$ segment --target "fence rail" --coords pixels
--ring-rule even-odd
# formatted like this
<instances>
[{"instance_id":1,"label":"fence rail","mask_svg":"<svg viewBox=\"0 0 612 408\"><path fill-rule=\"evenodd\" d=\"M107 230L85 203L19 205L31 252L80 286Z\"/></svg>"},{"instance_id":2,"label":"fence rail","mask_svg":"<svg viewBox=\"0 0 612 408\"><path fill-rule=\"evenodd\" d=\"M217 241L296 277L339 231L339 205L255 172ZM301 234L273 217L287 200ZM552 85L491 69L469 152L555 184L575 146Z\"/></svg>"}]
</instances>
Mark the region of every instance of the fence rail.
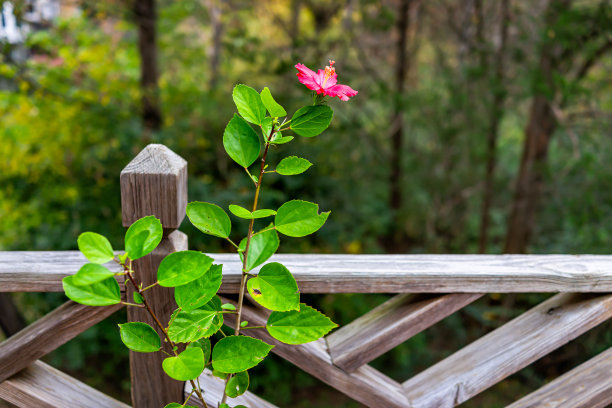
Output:
<instances>
[{"instance_id":1,"label":"fence rail","mask_svg":"<svg viewBox=\"0 0 612 408\"><path fill-rule=\"evenodd\" d=\"M315 254L276 254L270 260L280 262L287 266L295 276L302 293L493 293L562 292L612 292L612 256L608 255L347 255ZM75 273L87 260L77 251L24 251L0 252L0 292L62 292L61 279ZM241 264L236 254L208 254L223 265L223 276L222 293L234 293L238 291L241 274ZM108 267L117 273L120 267L109 262Z\"/></svg>"},{"instance_id":2,"label":"fence rail","mask_svg":"<svg viewBox=\"0 0 612 408\"><path fill-rule=\"evenodd\" d=\"M248 334L275 345L273 352L354 399L370 407L450 408L462 403L573 339L612 317L612 255L314 255L278 254L271 259L287 266L295 276L301 293L397 293L391 299L320 340L297 346L279 343L263 329L250 330ZM118 305L99 308L86 307L69 301L0 344L0 397L20 407L128 407L38 360L122 307ZM490 292L498 293L561 292L406 381L398 382L368 365L370 361ZM157 266L167 253L187 248L187 236L176 230L183 219L186 200L186 162L162 145L150 145L129 164L121 175L124 225L140 217L152 214L160 217L165 228L164 240L156 251L136 263L136 271L146 280L154 280ZM611 348L509 406L513 408L539 407L602 408L612 403L612 352ZM62 278L77 272L87 260L77 251L28 252L0 252L0 292L60 292ZM134 408L156 408L189 395L190 388L164 375L159 357L131 354L132 400ZM237 293L241 275L241 265L236 254L211 254L216 263L224 263L221 293L227 295ZM200 378L208 404L214 404L222 393L224 383L206 370ZM154 309L168 318L173 300L171 289L160 287L152 300ZM229 400L230 405L244 404L252 408L274 408L272 404L251 393ZM267 313L255 305L244 305L243 316L254 326L265 326ZM144 319L129 309L128 321ZM112 271L120 271L116 265L108 264ZM234 324L229 313L226 324Z\"/></svg>"}]
</instances>

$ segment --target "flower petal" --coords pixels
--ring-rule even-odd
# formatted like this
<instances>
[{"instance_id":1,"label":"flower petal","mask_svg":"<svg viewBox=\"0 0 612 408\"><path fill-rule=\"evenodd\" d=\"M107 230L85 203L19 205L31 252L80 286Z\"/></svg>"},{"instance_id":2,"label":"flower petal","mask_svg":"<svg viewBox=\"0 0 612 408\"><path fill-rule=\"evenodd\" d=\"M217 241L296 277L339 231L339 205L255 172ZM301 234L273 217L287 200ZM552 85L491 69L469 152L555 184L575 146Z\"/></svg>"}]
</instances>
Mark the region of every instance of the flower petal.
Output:
<instances>
[{"instance_id":1,"label":"flower petal","mask_svg":"<svg viewBox=\"0 0 612 408\"><path fill-rule=\"evenodd\" d=\"M350 87L346 85L338 84L325 89L325 95L333 97L337 97L344 101L348 101L349 98L358 94L358 91L354 90Z\"/></svg>"},{"instance_id":2,"label":"flower petal","mask_svg":"<svg viewBox=\"0 0 612 408\"><path fill-rule=\"evenodd\" d=\"M326 88L326 89L336 85L337 83L337 74L334 72L327 80L325 83L324 88Z\"/></svg>"},{"instance_id":3,"label":"flower petal","mask_svg":"<svg viewBox=\"0 0 612 408\"><path fill-rule=\"evenodd\" d=\"M302 64L296 64L295 67L298 71L297 76L300 82L310 89L316 91L320 89L320 84L317 82L318 76L315 72L311 70Z\"/></svg>"}]
</instances>

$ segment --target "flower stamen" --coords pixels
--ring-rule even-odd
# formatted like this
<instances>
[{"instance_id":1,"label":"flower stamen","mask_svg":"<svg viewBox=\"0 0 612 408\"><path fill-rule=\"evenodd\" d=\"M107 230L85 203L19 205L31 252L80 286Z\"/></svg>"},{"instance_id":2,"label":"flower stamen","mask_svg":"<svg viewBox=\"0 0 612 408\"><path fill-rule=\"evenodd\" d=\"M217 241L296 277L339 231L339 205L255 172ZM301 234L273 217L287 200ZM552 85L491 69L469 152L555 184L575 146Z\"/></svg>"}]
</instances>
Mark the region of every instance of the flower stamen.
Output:
<instances>
[{"instance_id":1,"label":"flower stamen","mask_svg":"<svg viewBox=\"0 0 612 408\"><path fill-rule=\"evenodd\" d=\"M322 86L326 86L325 85L330 78L335 74L335 68L332 66L336 63L335 62L334 60L329 60L329 66L325 67L324 75L324 79L322 85Z\"/></svg>"}]
</instances>

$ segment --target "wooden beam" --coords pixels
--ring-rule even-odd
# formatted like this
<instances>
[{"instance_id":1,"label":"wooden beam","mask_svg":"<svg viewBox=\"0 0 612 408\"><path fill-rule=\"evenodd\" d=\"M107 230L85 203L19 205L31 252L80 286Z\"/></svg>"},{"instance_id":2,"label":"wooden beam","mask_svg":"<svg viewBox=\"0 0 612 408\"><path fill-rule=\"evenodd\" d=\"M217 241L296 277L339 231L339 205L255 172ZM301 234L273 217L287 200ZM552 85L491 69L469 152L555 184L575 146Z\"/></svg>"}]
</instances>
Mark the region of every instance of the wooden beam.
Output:
<instances>
[{"instance_id":1,"label":"wooden beam","mask_svg":"<svg viewBox=\"0 0 612 408\"><path fill-rule=\"evenodd\" d=\"M507 407L512 408L551 407L558 408L604 408L612 404L612 382L610 378L612 371L612 348L611 348L570 371Z\"/></svg>"},{"instance_id":2,"label":"wooden beam","mask_svg":"<svg viewBox=\"0 0 612 408\"><path fill-rule=\"evenodd\" d=\"M399 294L347 325L332 333L326 338L331 357L335 365L349 372L353 371L393 348L482 296L481 294L416 295L406 294Z\"/></svg>"},{"instance_id":3,"label":"wooden beam","mask_svg":"<svg viewBox=\"0 0 612 408\"><path fill-rule=\"evenodd\" d=\"M333 365L324 339L301 345L289 345L281 343L270 336L265 329L253 329L244 331L244 334L260 339L275 346L271 351L352 398L370 407L400 408L408 406L406 399L400 384L371 367L367 365L361 367L353 373L348 373ZM265 325L267 318L263 311L244 305L242 312L242 319L249 321L250 325L258 326ZM226 324L235 325L232 314L226 314ZM223 302L229 302L225 298Z\"/></svg>"},{"instance_id":4,"label":"wooden beam","mask_svg":"<svg viewBox=\"0 0 612 408\"><path fill-rule=\"evenodd\" d=\"M222 379L213 376L211 371L207 369L203 373L199 378L199 384L204 392L203 394L209 408L217 407L223 396L223 392L225 387L225 383ZM227 403L232 407L242 404L250 408L277 408L276 406L264 400L251 392L247 391L246 393L236 398L228 398ZM205 407L194 394L187 404L199 407ZM192 391L191 383L185 382L185 398L188 398Z\"/></svg>"},{"instance_id":5,"label":"wooden beam","mask_svg":"<svg viewBox=\"0 0 612 408\"><path fill-rule=\"evenodd\" d=\"M188 249L187 235L177 230L185 215L187 200L187 162L163 145L151 144L146 147L125 167L120 176L123 225L127 227L142 217L153 215L160 219L164 232L164 236L157 248L150 254L133 262L135 281L145 287L157 282L157 270L162 260L171 253ZM130 351L131 387L132 401L134 408L162 407L172 402L182 402L184 388L184 384L169 377L162 369L162 363L166 356L160 352L156 353L141 353ZM162 324L166 325L177 306L174 300L174 289L157 285L145 293L148 304ZM144 322L155 328L163 340L164 334L146 309L130 307L127 314L129 322ZM127 297L132 300L134 287L130 282L127 286ZM164 340L161 345L166 353L172 353L172 347Z\"/></svg>"},{"instance_id":6,"label":"wooden beam","mask_svg":"<svg viewBox=\"0 0 612 408\"><path fill-rule=\"evenodd\" d=\"M185 216L187 201L187 163L184 159L162 144L149 144L123 169L120 175L122 214L123 226L128 227L134 222L147 215L153 215L160 219L164 229L178 229Z\"/></svg>"},{"instance_id":7,"label":"wooden beam","mask_svg":"<svg viewBox=\"0 0 612 408\"><path fill-rule=\"evenodd\" d=\"M36 361L31 365L5 381L0 383L0 398L5 400L19 407L28 408L73 408L77 407L98 408L129 408L129 406L108 396L97 390L58 370L40 361Z\"/></svg>"},{"instance_id":8,"label":"wooden beam","mask_svg":"<svg viewBox=\"0 0 612 408\"><path fill-rule=\"evenodd\" d=\"M612 292L612 256L606 255L374 255L276 254L270 260L283 263L295 276L302 293L492 293L575 292ZM64 276L76 273L85 260L76 253L66 252L0 252L0 292L21 291L62 291L61 280ZM216 262L224 264L224 276L221 293L237 293L241 275L241 266L237 254L210 254Z\"/></svg>"},{"instance_id":9,"label":"wooden beam","mask_svg":"<svg viewBox=\"0 0 612 408\"><path fill-rule=\"evenodd\" d=\"M0 292L63 292L61 280L66 276L76 274L81 267L89 261L78 251L0 251ZM121 267L112 261L104 265L114 272L122 272ZM117 276L120 286L123 281L123 276Z\"/></svg>"},{"instance_id":10,"label":"wooden beam","mask_svg":"<svg viewBox=\"0 0 612 408\"><path fill-rule=\"evenodd\" d=\"M438 407L447 408L453 407L465 401L601 323L612 316L612 295L572 294L559 294L544 302L506 324L483 337L407 381L403 384L412 408Z\"/></svg>"},{"instance_id":11,"label":"wooden beam","mask_svg":"<svg viewBox=\"0 0 612 408\"><path fill-rule=\"evenodd\" d=\"M101 321L123 307L121 304L103 307L94 307L81 305L72 301L68 301L53 311L6 340L0 344L0 382L17 373L37 360L70 340L90 327Z\"/></svg>"}]
</instances>

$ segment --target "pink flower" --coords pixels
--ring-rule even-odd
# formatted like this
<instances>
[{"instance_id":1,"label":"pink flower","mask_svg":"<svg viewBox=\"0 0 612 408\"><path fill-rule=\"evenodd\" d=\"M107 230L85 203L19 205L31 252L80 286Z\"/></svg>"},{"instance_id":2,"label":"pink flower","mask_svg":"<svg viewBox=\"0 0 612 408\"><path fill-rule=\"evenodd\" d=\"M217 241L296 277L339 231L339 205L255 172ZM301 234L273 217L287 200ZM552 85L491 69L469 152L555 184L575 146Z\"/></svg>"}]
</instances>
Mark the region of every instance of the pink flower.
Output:
<instances>
[{"instance_id":1,"label":"pink flower","mask_svg":"<svg viewBox=\"0 0 612 408\"><path fill-rule=\"evenodd\" d=\"M336 61L329 60L329 66L326 66L324 70L319 69L317 73L311 70L304 65L299 63L294 66L298 71L297 75L300 82L310 89L317 92L317 94L323 94L332 97L337 97L344 101L348 101L350 97L357 95L358 92L346 85L337 84L337 75L333 66Z\"/></svg>"}]
</instances>

